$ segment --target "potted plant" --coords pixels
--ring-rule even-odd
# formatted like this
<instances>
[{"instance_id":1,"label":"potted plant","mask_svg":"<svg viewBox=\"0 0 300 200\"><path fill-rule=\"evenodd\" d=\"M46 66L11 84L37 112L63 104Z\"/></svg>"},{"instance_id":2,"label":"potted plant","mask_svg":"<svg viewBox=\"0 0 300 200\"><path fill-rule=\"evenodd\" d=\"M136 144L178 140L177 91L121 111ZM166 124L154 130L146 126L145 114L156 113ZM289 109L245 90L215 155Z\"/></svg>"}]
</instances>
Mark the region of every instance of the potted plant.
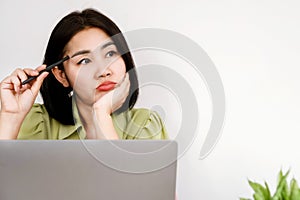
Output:
<instances>
[{"instance_id":1,"label":"potted plant","mask_svg":"<svg viewBox=\"0 0 300 200\"><path fill-rule=\"evenodd\" d=\"M256 182L255 182L248 180L248 182L251 187L254 191L253 198L255 200L300 200L300 191L299 187L295 178L291 179L290 183L288 184L287 180L287 176L289 175L290 170L284 174L283 173L281 169L278 176L278 181L277 185L276 190L272 196L268 185L265 181L264 186ZM252 199L246 198L240 198L240 200L250 200Z\"/></svg>"}]
</instances>

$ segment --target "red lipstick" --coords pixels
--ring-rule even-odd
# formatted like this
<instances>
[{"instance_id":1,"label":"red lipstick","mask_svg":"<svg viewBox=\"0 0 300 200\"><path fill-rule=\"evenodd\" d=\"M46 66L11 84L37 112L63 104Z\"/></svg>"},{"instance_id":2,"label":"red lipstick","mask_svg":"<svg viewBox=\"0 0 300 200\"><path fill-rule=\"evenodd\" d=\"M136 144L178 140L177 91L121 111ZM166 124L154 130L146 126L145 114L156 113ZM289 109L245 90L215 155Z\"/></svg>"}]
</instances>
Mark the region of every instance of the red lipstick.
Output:
<instances>
[{"instance_id":1,"label":"red lipstick","mask_svg":"<svg viewBox=\"0 0 300 200\"><path fill-rule=\"evenodd\" d=\"M102 92L104 91L108 91L114 89L116 84L115 82L107 81L105 82L104 82L101 84L96 88L97 90Z\"/></svg>"}]
</instances>

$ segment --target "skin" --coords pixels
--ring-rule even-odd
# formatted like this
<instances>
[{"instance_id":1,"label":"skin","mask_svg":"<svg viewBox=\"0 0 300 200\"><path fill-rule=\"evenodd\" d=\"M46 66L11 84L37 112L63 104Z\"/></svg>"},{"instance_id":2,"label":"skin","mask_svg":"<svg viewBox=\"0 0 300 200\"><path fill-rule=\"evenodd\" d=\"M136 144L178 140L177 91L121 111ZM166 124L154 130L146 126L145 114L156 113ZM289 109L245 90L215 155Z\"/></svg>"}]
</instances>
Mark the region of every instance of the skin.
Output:
<instances>
[{"instance_id":1,"label":"skin","mask_svg":"<svg viewBox=\"0 0 300 200\"><path fill-rule=\"evenodd\" d=\"M87 139L118 139L118 136L113 125L111 114L116 110L122 106L128 96L130 84L128 75L126 72L125 62L119 54L114 44L109 45L105 48L101 49L97 47L112 42L108 35L99 28L89 28L81 31L74 36L65 47L65 55L71 56L83 50L91 52L74 56L69 60L64 63L64 71L54 67L52 71L57 80L65 87L71 86L75 94L75 99L79 112L80 117L87 134ZM0 115L0 139L16 139L21 125L26 115L30 110L38 93L41 86L42 82L49 73L44 73L34 81L22 86L21 82L25 80L30 76L37 75L39 71L45 68L45 66L41 66L36 69L17 69L11 75L7 77L1 82L0 87L1 108ZM113 87L106 91L99 90L99 86L107 81L114 82Z\"/></svg>"},{"instance_id":2,"label":"skin","mask_svg":"<svg viewBox=\"0 0 300 200\"><path fill-rule=\"evenodd\" d=\"M4 79L0 84L0 97L1 101L0 122L0 139L16 139L20 128L23 121L25 117L31 108L38 93L44 78L49 74L46 72L42 74L35 80L25 85L21 85L21 82L27 79L28 75L33 76L38 75L38 72L45 69L46 65L43 65L35 69L17 69L9 76Z\"/></svg>"}]
</instances>

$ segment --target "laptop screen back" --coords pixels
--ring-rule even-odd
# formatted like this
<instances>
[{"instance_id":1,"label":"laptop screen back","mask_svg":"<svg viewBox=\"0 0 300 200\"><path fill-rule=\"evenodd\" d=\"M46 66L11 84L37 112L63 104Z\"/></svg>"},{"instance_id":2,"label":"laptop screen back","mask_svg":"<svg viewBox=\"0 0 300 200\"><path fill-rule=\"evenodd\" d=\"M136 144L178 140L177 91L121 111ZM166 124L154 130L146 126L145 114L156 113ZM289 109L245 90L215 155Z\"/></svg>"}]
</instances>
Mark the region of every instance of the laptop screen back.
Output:
<instances>
[{"instance_id":1,"label":"laptop screen back","mask_svg":"<svg viewBox=\"0 0 300 200\"><path fill-rule=\"evenodd\" d=\"M176 142L163 140L122 140L110 141L106 140L58 141L49 140L31 141L0 141L0 200L20 199L43 200L63 199L82 200L116 199L141 200L175 200L177 146Z\"/></svg>"}]
</instances>

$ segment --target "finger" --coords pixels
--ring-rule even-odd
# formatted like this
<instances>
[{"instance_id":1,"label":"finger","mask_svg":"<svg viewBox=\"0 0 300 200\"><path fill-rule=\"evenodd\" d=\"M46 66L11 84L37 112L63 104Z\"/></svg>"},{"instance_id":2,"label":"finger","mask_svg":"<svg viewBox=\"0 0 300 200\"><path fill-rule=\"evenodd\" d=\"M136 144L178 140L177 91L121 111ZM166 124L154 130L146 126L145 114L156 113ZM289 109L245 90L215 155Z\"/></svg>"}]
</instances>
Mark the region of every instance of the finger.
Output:
<instances>
[{"instance_id":1,"label":"finger","mask_svg":"<svg viewBox=\"0 0 300 200\"><path fill-rule=\"evenodd\" d=\"M25 71L27 75L34 77L38 77L39 76L41 71L46 68L46 65L42 65L40 66L35 69L31 69L27 68L23 70ZM28 85L32 85L34 82L35 81L31 81L29 82L28 83L28 84L24 84L23 86L27 85L30 84ZM21 78L22 82L26 80L26 79L30 77L27 77L25 80L23 77Z\"/></svg>"},{"instance_id":2,"label":"finger","mask_svg":"<svg viewBox=\"0 0 300 200\"><path fill-rule=\"evenodd\" d=\"M19 68L17 68L12 74L12 76L16 76L20 78L20 79L24 78L23 79L25 78L26 80L27 76L24 70Z\"/></svg>"},{"instance_id":3,"label":"finger","mask_svg":"<svg viewBox=\"0 0 300 200\"><path fill-rule=\"evenodd\" d=\"M25 74L22 69L17 69L12 73L13 74L9 76L5 79L3 81L4 84L2 85L6 88L3 89L10 89L16 91L14 92L18 92L21 84L21 82L18 74L23 74L21 73Z\"/></svg>"},{"instance_id":4,"label":"finger","mask_svg":"<svg viewBox=\"0 0 300 200\"><path fill-rule=\"evenodd\" d=\"M27 79L28 77L28 75L34 75L38 74L38 72L32 69L27 68L23 70L24 69L17 68L11 75L5 78L2 82L1 87L2 89L6 89L13 90L18 93L28 89L28 87L21 84L21 82Z\"/></svg>"},{"instance_id":5,"label":"finger","mask_svg":"<svg viewBox=\"0 0 300 200\"><path fill-rule=\"evenodd\" d=\"M45 72L49 72L51 70L46 70L47 68L48 67L44 64L35 69L40 72L38 73L41 74ZM56 67L56 66L55 65L55 67Z\"/></svg>"},{"instance_id":6,"label":"finger","mask_svg":"<svg viewBox=\"0 0 300 200\"><path fill-rule=\"evenodd\" d=\"M40 71L45 69L46 67L46 65L44 64L36 68L37 71Z\"/></svg>"},{"instance_id":7,"label":"finger","mask_svg":"<svg viewBox=\"0 0 300 200\"><path fill-rule=\"evenodd\" d=\"M6 77L1 83L1 89L3 89L14 90L14 86L11 81L11 77L9 76L10 77Z\"/></svg>"},{"instance_id":8,"label":"finger","mask_svg":"<svg viewBox=\"0 0 300 200\"><path fill-rule=\"evenodd\" d=\"M38 76L41 72L41 71L45 70L47 66L44 64L38 67L34 70L35 75L33 76ZM36 74L36 72L37 72L37 73Z\"/></svg>"},{"instance_id":9,"label":"finger","mask_svg":"<svg viewBox=\"0 0 300 200\"><path fill-rule=\"evenodd\" d=\"M38 75L38 71L31 69L27 68L23 70L23 69L18 68L18 69L15 70L12 74L13 76L17 76L21 81L21 82L27 79L29 75L30 76L34 76Z\"/></svg>"},{"instance_id":10,"label":"finger","mask_svg":"<svg viewBox=\"0 0 300 200\"><path fill-rule=\"evenodd\" d=\"M37 76L39 74L38 70L27 68L25 68L24 71L27 75L32 76Z\"/></svg>"},{"instance_id":11,"label":"finger","mask_svg":"<svg viewBox=\"0 0 300 200\"><path fill-rule=\"evenodd\" d=\"M10 77L6 83L11 85L13 86L13 90L18 93L20 89L21 83L20 79L18 78L20 77L13 75L15 76L10 76Z\"/></svg>"},{"instance_id":12,"label":"finger","mask_svg":"<svg viewBox=\"0 0 300 200\"><path fill-rule=\"evenodd\" d=\"M44 72L39 76L37 78L32 85L31 89L35 96L36 95L37 95L39 91L44 79L48 76L49 72Z\"/></svg>"},{"instance_id":13,"label":"finger","mask_svg":"<svg viewBox=\"0 0 300 200\"><path fill-rule=\"evenodd\" d=\"M16 75L20 72L23 71L21 68L18 68L14 70L11 75Z\"/></svg>"}]
</instances>

